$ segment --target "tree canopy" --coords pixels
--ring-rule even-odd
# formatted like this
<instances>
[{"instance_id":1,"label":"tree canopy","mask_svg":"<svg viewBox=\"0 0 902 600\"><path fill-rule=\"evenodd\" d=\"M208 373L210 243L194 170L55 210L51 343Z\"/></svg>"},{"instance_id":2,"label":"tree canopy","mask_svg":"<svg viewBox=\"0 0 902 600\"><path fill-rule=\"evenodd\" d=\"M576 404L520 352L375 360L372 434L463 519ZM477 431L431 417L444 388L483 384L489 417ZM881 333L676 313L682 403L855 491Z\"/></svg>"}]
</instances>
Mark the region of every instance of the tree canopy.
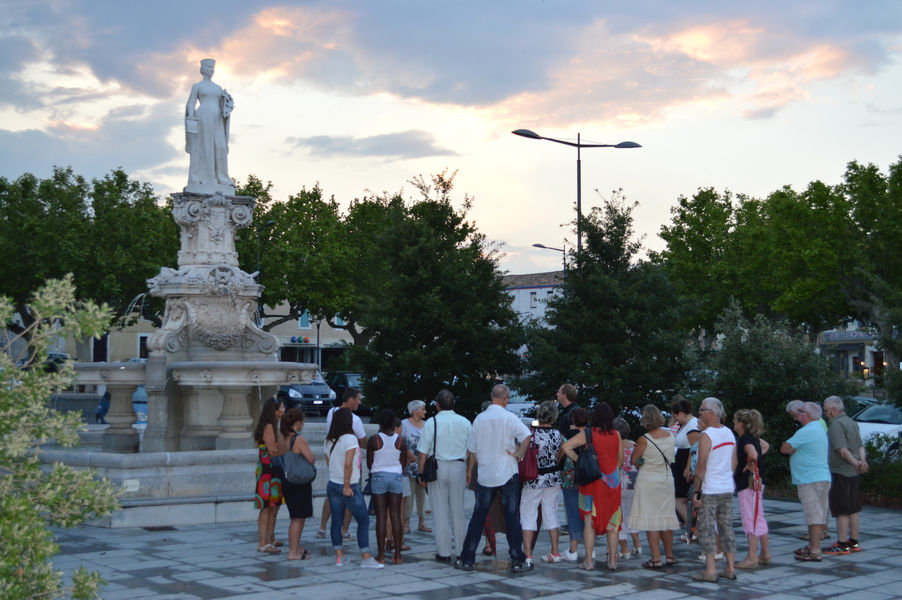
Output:
<instances>
[{"instance_id":1,"label":"tree canopy","mask_svg":"<svg viewBox=\"0 0 902 600\"><path fill-rule=\"evenodd\" d=\"M8 259L0 263L0 292L12 299L20 320L9 325L13 331L25 331L34 320L27 307L30 294L48 279L73 274L78 297L109 305L117 318L124 317L133 298L147 291L146 279L157 274L161 266L175 264L178 250L178 234L169 206L160 204L150 185L132 180L121 170L115 170L102 178L89 182L67 169L55 168L50 179L40 179L28 173L13 181L0 177L0 254Z\"/></svg>"},{"instance_id":2,"label":"tree canopy","mask_svg":"<svg viewBox=\"0 0 902 600\"><path fill-rule=\"evenodd\" d=\"M685 333L679 327L682 307L679 297L666 272L658 265L636 258L641 243L635 238L632 213L635 206L616 198L593 210L582 220L585 238L582 257L577 257L579 268L568 268L562 293L549 301L544 324L534 323L529 329L524 374L518 382L519 389L536 398L549 398L564 381L576 384L584 401L592 397L606 401L617 411L632 408L660 398L661 392L672 390L683 380L686 367L684 360Z\"/></svg>"}]
</instances>

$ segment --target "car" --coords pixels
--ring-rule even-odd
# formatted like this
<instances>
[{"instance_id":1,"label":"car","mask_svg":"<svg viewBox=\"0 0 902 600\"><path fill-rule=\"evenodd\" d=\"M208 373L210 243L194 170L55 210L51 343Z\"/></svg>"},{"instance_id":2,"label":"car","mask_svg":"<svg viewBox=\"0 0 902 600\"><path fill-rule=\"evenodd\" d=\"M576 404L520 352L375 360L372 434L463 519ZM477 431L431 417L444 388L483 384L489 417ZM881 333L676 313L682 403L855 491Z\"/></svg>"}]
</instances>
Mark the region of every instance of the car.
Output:
<instances>
[{"instance_id":1,"label":"car","mask_svg":"<svg viewBox=\"0 0 902 600\"><path fill-rule=\"evenodd\" d=\"M539 424L535 421L536 411L536 403L526 397L521 395L516 390L511 390L509 400L506 409L517 416L528 426L536 426Z\"/></svg>"},{"instance_id":2,"label":"car","mask_svg":"<svg viewBox=\"0 0 902 600\"><path fill-rule=\"evenodd\" d=\"M293 384L288 386L281 386L281 390L286 392L289 398L287 408L299 408L306 414L324 416L331 407L335 405L336 393L331 389L320 371L316 370L313 378L310 383Z\"/></svg>"},{"instance_id":3,"label":"car","mask_svg":"<svg viewBox=\"0 0 902 600\"><path fill-rule=\"evenodd\" d=\"M326 381L330 387L335 392L337 401L340 403L343 398L345 390L350 387L361 390L361 403L355 413L360 417L373 417L373 411L367 405L365 401L365 397L362 392L363 378L362 374L358 372L336 371L331 371L325 375Z\"/></svg>"},{"instance_id":4,"label":"car","mask_svg":"<svg viewBox=\"0 0 902 600\"><path fill-rule=\"evenodd\" d=\"M875 403L855 414L852 418L858 425L862 442L866 444L870 439L879 434L891 437L896 440L890 443L882 449L886 458L898 458L900 454L899 437L902 432L902 410L895 405L883 403Z\"/></svg>"},{"instance_id":5,"label":"car","mask_svg":"<svg viewBox=\"0 0 902 600\"><path fill-rule=\"evenodd\" d=\"M56 373L70 360L70 356L66 353L54 351L49 351L46 358L43 363L43 370L48 373ZM31 365L28 361L28 359L21 359L17 362L17 366L25 370L31 369Z\"/></svg>"}]
</instances>

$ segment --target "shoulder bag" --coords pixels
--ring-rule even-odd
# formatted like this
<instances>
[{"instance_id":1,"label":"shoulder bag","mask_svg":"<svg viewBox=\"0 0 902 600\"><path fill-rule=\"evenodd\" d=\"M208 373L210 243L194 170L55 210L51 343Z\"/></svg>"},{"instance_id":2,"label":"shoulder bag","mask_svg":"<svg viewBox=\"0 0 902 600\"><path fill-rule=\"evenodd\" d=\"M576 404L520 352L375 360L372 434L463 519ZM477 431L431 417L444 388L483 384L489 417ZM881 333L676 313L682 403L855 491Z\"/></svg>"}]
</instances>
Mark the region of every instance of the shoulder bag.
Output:
<instances>
[{"instance_id":1,"label":"shoulder bag","mask_svg":"<svg viewBox=\"0 0 902 600\"><path fill-rule=\"evenodd\" d=\"M435 481L437 478L437 461L435 455L437 439L437 419L433 416L434 428L434 434L432 454L425 459L423 468L420 473L419 478L422 481L427 483Z\"/></svg>"},{"instance_id":2,"label":"shoulder bag","mask_svg":"<svg viewBox=\"0 0 902 600\"><path fill-rule=\"evenodd\" d=\"M519 482L528 482L538 479L538 447L534 441L535 430L533 430L529 445L523 458L518 462Z\"/></svg>"},{"instance_id":3,"label":"shoulder bag","mask_svg":"<svg viewBox=\"0 0 902 600\"><path fill-rule=\"evenodd\" d=\"M286 454L282 456L283 469L286 481L292 484L299 485L303 485L311 483L316 477L316 467L312 464L302 455L293 452L293 447L297 434L294 434L290 441L289 450Z\"/></svg>"},{"instance_id":4,"label":"shoulder bag","mask_svg":"<svg viewBox=\"0 0 902 600\"><path fill-rule=\"evenodd\" d=\"M592 441L592 435L591 426L587 426L584 430L586 439L586 444L580 453L578 457L574 474L574 479L577 484L584 486L594 482L602 477L594 445Z\"/></svg>"}]
</instances>

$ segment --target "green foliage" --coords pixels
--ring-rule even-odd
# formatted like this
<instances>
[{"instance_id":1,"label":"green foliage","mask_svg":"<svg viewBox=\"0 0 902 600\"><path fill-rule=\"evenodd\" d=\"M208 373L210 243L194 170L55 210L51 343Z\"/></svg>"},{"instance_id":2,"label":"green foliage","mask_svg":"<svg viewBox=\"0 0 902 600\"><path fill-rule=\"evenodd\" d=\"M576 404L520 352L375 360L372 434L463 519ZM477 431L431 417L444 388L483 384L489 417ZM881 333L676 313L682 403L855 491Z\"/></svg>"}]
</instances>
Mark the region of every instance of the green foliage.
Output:
<instances>
[{"instance_id":1,"label":"green foliage","mask_svg":"<svg viewBox=\"0 0 902 600\"><path fill-rule=\"evenodd\" d=\"M640 244L634 239L632 207L616 199L592 210L582 223L586 237L582 257L577 257L579 267L567 270L563 294L549 301L544 324L538 323L529 328L525 375L517 381L518 389L533 398L550 398L562 383L571 382L578 386L583 403L593 396L610 403L615 411L661 400L661 391L674 390L684 378L684 331L680 326L682 305L661 265L635 260Z\"/></svg>"},{"instance_id":2,"label":"green foliage","mask_svg":"<svg viewBox=\"0 0 902 600\"><path fill-rule=\"evenodd\" d=\"M150 186L131 180L119 169L101 178L88 182L68 169L55 168L51 178L41 180L28 173L13 181L0 177L0 256L17 259L0 262L0 293L11 298L21 321L10 325L17 332L28 328L34 318L26 307L31 292L48 279L73 274L78 297L109 305L116 317L123 317L131 299L147 290L146 279L155 275L161 266L175 263L178 246L178 233L168 207L160 205Z\"/></svg>"},{"instance_id":3,"label":"green foliage","mask_svg":"<svg viewBox=\"0 0 902 600\"><path fill-rule=\"evenodd\" d=\"M53 570L52 558L56 550L48 524L69 527L109 513L118 506L118 494L107 481L95 480L91 471L79 471L57 464L43 471L39 459L40 445L51 440L60 445L71 446L78 442L79 414L62 414L50 409L48 401L51 394L74 383L74 373L70 364L54 374L39 368L20 369L8 346L0 351L0 597L11 600L57 597L62 594L60 573ZM48 344L59 336L84 337L101 333L109 324L109 310L90 303L77 302L75 285L70 275L61 280L51 280L31 297L26 308L34 321L21 335L28 340L34 364L41 364L46 357ZM96 598L100 577L81 570L73 578L72 598ZM0 297L0 322L7 323L14 317L14 302Z\"/></svg>"},{"instance_id":4,"label":"green foliage","mask_svg":"<svg viewBox=\"0 0 902 600\"><path fill-rule=\"evenodd\" d=\"M458 406L462 412L474 412L487 396L494 377L518 372L519 362L516 351L522 342L520 325L503 286L495 255L486 247L485 238L465 216L471 202L466 198L462 210L455 209L450 199L453 177L443 173L426 182L422 177L412 181L422 197L408 204L399 196L370 198L354 203L346 221L350 233L355 279L342 282L355 295L341 315L357 323L369 338L365 343L352 346L352 359L370 380L364 388L370 402L400 411L412 399L431 399L440 388L447 387L460 398Z\"/></svg>"},{"instance_id":5,"label":"green foliage","mask_svg":"<svg viewBox=\"0 0 902 600\"><path fill-rule=\"evenodd\" d=\"M846 385L830 367L826 358L815 352L815 347L790 329L787 322L773 320L759 314L750 319L744 316L737 303L733 303L717 320L717 333L722 336L719 351L713 356L712 369L716 374L713 394L722 400L728 415L741 408L756 408L765 417L765 437L775 449L795 431L792 421L785 411L786 404L793 399L819 402L831 394L847 395ZM770 477L783 478L788 472L788 461L777 452L770 452L765 457L765 465Z\"/></svg>"},{"instance_id":6,"label":"green foliage","mask_svg":"<svg viewBox=\"0 0 902 600\"><path fill-rule=\"evenodd\" d=\"M900 446L902 446L902 434L891 436L883 434L877 434L868 440L865 445L867 459L869 467L868 472L859 478L860 489L867 496L869 501L879 505L892 503L893 507L898 507L898 503L902 495L902 460L900 460Z\"/></svg>"}]
</instances>

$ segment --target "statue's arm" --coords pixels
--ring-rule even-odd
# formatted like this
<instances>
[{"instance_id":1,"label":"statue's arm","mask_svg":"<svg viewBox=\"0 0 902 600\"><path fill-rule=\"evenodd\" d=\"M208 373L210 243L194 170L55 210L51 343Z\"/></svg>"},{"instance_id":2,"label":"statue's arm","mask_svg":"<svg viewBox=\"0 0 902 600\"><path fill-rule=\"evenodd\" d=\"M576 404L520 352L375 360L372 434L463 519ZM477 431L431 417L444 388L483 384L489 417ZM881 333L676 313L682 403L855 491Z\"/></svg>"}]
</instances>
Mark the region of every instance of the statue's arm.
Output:
<instances>
[{"instance_id":1,"label":"statue's arm","mask_svg":"<svg viewBox=\"0 0 902 600\"><path fill-rule=\"evenodd\" d=\"M195 114L195 109L197 102L197 84L193 84L188 100L186 104L186 109L185 116L194 118Z\"/></svg>"}]
</instances>

